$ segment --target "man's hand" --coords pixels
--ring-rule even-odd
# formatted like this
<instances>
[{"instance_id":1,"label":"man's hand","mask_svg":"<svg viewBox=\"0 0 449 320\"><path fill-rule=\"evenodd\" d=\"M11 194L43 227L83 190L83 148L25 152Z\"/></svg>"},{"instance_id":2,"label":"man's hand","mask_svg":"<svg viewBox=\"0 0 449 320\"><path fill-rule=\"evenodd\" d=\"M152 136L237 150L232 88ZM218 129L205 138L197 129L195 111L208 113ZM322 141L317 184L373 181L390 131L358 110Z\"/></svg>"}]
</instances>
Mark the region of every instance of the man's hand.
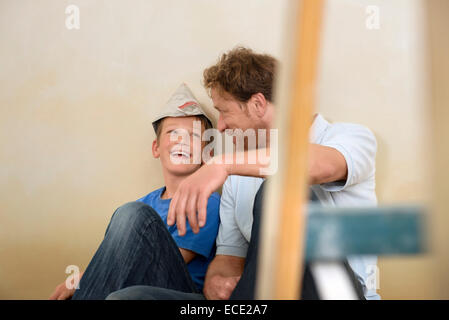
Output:
<instances>
[{"instance_id":1,"label":"man's hand","mask_svg":"<svg viewBox=\"0 0 449 320\"><path fill-rule=\"evenodd\" d=\"M182 181L179 185L177 190L172 198L167 217L167 224L172 225L176 223L179 236L185 235L186 231L185 223L187 218L193 232L198 233L199 227L203 227L206 223L207 209L207 203L210 196L213 192L223 185L228 175L227 169L225 164L215 164L213 163L204 165L194 173Z\"/></svg>"},{"instance_id":2,"label":"man's hand","mask_svg":"<svg viewBox=\"0 0 449 320\"><path fill-rule=\"evenodd\" d=\"M203 292L206 298L211 300L222 299L229 299L237 284L240 279L243 272L245 260L244 258L235 256L223 255L217 254L210 264L207 271L205 279Z\"/></svg>"},{"instance_id":3,"label":"man's hand","mask_svg":"<svg viewBox=\"0 0 449 320\"><path fill-rule=\"evenodd\" d=\"M215 275L208 280L205 284L203 292L207 300L227 300L229 299L237 284L240 279L240 276L223 277L219 275Z\"/></svg>"}]
</instances>

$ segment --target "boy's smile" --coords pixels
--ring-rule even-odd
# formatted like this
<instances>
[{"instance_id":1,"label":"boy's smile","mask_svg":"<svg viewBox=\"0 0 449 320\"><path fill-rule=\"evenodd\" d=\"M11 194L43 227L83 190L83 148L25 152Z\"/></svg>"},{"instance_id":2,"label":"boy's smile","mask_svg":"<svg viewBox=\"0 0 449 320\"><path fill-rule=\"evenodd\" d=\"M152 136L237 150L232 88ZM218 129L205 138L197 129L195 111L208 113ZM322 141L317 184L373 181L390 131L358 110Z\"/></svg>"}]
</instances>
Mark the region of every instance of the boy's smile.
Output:
<instances>
[{"instance_id":1,"label":"boy's smile","mask_svg":"<svg viewBox=\"0 0 449 320\"><path fill-rule=\"evenodd\" d=\"M167 173L178 176L189 175L198 169L201 165L201 154L203 143L201 140L201 132L195 132L199 130L194 130L194 121L201 121L195 116L189 117L166 117L161 124L162 128L159 138L153 142L153 154L155 158L160 158L163 169ZM204 126L201 124L201 130L204 130Z\"/></svg>"},{"instance_id":2,"label":"boy's smile","mask_svg":"<svg viewBox=\"0 0 449 320\"><path fill-rule=\"evenodd\" d=\"M172 158L178 158L188 160L191 158L190 150L186 149L183 145L175 145L170 153L170 154Z\"/></svg>"}]
</instances>

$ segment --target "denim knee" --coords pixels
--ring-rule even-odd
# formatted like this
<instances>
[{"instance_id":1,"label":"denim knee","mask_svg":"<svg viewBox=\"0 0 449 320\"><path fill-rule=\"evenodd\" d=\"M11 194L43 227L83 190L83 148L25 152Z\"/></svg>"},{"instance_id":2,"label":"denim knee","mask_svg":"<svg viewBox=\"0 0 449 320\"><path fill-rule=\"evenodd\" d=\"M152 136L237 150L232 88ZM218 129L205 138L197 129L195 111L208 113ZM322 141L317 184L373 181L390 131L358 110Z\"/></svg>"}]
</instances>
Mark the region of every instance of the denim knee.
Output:
<instances>
[{"instance_id":1,"label":"denim knee","mask_svg":"<svg viewBox=\"0 0 449 320\"><path fill-rule=\"evenodd\" d=\"M116 210L113 215L106 231L106 233L113 231L121 234L134 230L139 229L151 223L163 223L163 222L159 215L153 208L146 204L142 202L138 201L133 201L135 202L130 202L123 205Z\"/></svg>"},{"instance_id":2,"label":"denim knee","mask_svg":"<svg viewBox=\"0 0 449 320\"><path fill-rule=\"evenodd\" d=\"M157 287L144 285L136 285L121 289L110 294L106 298L106 300L206 300L203 294L187 292L179 291L165 288L161 287Z\"/></svg>"},{"instance_id":3,"label":"denim knee","mask_svg":"<svg viewBox=\"0 0 449 320\"><path fill-rule=\"evenodd\" d=\"M110 293L106 298L106 300L156 300L151 294L150 290L147 289L152 287L144 286L132 286L130 287L124 288L114 292Z\"/></svg>"}]
</instances>

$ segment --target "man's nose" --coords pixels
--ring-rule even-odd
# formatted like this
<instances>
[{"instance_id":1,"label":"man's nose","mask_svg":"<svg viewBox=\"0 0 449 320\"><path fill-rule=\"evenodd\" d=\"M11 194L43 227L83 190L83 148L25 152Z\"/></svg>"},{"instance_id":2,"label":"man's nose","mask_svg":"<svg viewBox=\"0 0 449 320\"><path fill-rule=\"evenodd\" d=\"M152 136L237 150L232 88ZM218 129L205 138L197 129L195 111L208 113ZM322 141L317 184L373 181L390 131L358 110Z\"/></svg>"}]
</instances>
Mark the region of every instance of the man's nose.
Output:
<instances>
[{"instance_id":1,"label":"man's nose","mask_svg":"<svg viewBox=\"0 0 449 320\"><path fill-rule=\"evenodd\" d=\"M222 116L220 114L217 124L217 130L218 128L219 132L223 132L226 128L226 125L224 121L223 120Z\"/></svg>"}]
</instances>

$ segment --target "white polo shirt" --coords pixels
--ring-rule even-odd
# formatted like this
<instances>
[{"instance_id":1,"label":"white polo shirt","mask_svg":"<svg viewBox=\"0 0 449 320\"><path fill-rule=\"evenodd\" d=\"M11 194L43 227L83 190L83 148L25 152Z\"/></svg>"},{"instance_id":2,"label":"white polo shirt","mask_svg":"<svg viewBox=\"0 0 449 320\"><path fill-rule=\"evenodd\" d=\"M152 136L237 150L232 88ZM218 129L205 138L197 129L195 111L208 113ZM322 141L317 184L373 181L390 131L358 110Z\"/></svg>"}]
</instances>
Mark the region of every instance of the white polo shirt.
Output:
<instances>
[{"instance_id":1,"label":"white polo shirt","mask_svg":"<svg viewBox=\"0 0 449 320\"><path fill-rule=\"evenodd\" d=\"M348 169L348 176L346 181L310 186L313 190L323 206L339 206L343 207L356 206L377 206L377 201L375 190L375 159L377 148L376 140L372 132L367 128L361 125L346 123L337 123L331 124L318 114L313 122L310 133L310 142L334 148L341 152L346 161ZM228 255L242 257L246 257L252 229L254 200L257 192L264 179L260 178L241 176L229 176L223 186L220 207L220 217L221 221L216 242L217 246L216 255ZM347 260L364 287L366 299L381 299L374 289L368 289L366 285L370 276L376 271L377 257L373 256L350 256Z\"/></svg>"}]
</instances>

